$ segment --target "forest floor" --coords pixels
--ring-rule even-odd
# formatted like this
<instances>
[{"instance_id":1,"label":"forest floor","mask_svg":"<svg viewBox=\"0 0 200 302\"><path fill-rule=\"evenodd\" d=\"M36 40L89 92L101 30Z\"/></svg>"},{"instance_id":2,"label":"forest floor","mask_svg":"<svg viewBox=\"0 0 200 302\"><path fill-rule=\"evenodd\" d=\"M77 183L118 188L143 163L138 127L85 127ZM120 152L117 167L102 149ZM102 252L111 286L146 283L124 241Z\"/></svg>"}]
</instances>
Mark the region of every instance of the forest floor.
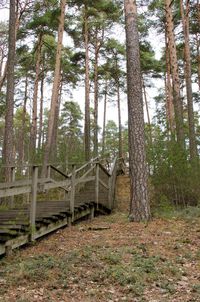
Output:
<instances>
[{"instance_id":1,"label":"forest floor","mask_svg":"<svg viewBox=\"0 0 200 302\"><path fill-rule=\"evenodd\" d=\"M157 302L200 301L200 218L196 218L192 215L188 217L178 217L173 215L169 218L154 218L147 226L143 223L128 223L127 213L116 212L109 216L101 216L96 218L91 222L83 222L69 228L65 228L26 247L13 252L12 256L0 258L0 302L30 302L35 301L58 302L89 302L103 301L111 302L136 301Z\"/></svg>"}]
</instances>

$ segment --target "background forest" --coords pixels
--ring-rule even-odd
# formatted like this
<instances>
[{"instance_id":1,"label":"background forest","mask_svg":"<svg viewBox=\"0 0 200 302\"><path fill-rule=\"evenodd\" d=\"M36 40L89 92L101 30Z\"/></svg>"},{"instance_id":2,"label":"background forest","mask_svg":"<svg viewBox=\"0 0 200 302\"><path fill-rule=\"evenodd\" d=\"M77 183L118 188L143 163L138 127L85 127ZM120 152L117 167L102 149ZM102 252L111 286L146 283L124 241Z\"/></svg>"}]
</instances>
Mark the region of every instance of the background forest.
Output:
<instances>
[{"instance_id":1,"label":"background forest","mask_svg":"<svg viewBox=\"0 0 200 302\"><path fill-rule=\"evenodd\" d=\"M2 168L13 163L20 165L30 163L55 163L66 170L74 162L81 163L97 156L112 159L117 155L128 160L128 123L122 123L122 110L126 88L125 38L121 37L124 27L123 2L118 0L76 1L36 0L17 0L10 2L10 22L0 22L0 144ZM200 130L199 117L200 59L200 7L199 0L192 1L174 0L160 1L138 1L138 24L140 35L140 47L144 109L146 119L145 130L147 159L153 199L164 202L169 201L179 205L197 205L200 196L199 181L199 158ZM156 59L154 47L157 42L157 35L163 40L160 49L160 60ZM108 113L108 107L112 105L117 112L117 121ZM7 0L0 4L0 15L8 6ZM80 93L79 99L74 98L77 88ZM84 103L84 113L82 109L81 99ZM23 173L19 168L18 174ZM7 180L10 176L5 173Z\"/></svg>"}]
</instances>

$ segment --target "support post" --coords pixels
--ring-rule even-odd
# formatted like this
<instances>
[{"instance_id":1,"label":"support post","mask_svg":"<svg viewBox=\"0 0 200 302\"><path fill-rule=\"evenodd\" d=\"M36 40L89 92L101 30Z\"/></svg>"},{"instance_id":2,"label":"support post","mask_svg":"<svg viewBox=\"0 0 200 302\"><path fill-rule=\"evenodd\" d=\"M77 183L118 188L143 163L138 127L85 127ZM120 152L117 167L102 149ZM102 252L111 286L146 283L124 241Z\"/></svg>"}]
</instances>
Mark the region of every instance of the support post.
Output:
<instances>
[{"instance_id":1,"label":"support post","mask_svg":"<svg viewBox=\"0 0 200 302\"><path fill-rule=\"evenodd\" d=\"M90 220L94 219L94 214L95 210L94 212L94 206L92 206L91 209L90 216Z\"/></svg>"},{"instance_id":2,"label":"support post","mask_svg":"<svg viewBox=\"0 0 200 302\"><path fill-rule=\"evenodd\" d=\"M33 166L32 171L32 185L31 196L30 213L30 231L31 241L35 240L34 239L35 227L36 215L36 211L37 193L38 175L38 168L37 166Z\"/></svg>"},{"instance_id":3,"label":"support post","mask_svg":"<svg viewBox=\"0 0 200 302\"><path fill-rule=\"evenodd\" d=\"M49 164L47 167L47 178L50 178L51 176L51 166Z\"/></svg>"},{"instance_id":4,"label":"support post","mask_svg":"<svg viewBox=\"0 0 200 302\"><path fill-rule=\"evenodd\" d=\"M109 176L108 184L109 186L108 200L109 206L108 204L110 211L112 208L112 176L113 175Z\"/></svg>"},{"instance_id":5,"label":"support post","mask_svg":"<svg viewBox=\"0 0 200 302\"><path fill-rule=\"evenodd\" d=\"M11 182L14 182L15 180L15 167L11 167ZM12 209L14 206L14 197L13 195L10 199L10 205Z\"/></svg>"},{"instance_id":6,"label":"support post","mask_svg":"<svg viewBox=\"0 0 200 302\"><path fill-rule=\"evenodd\" d=\"M95 201L97 205L97 209L98 211L99 203L99 163L96 163L96 168L95 183Z\"/></svg>"},{"instance_id":7,"label":"support post","mask_svg":"<svg viewBox=\"0 0 200 302\"><path fill-rule=\"evenodd\" d=\"M70 203L70 212L72 215L72 223L74 220L74 211L75 195L75 188L76 172L76 168L74 164L72 167L71 183L71 188Z\"/></svg>"}]
</instances>

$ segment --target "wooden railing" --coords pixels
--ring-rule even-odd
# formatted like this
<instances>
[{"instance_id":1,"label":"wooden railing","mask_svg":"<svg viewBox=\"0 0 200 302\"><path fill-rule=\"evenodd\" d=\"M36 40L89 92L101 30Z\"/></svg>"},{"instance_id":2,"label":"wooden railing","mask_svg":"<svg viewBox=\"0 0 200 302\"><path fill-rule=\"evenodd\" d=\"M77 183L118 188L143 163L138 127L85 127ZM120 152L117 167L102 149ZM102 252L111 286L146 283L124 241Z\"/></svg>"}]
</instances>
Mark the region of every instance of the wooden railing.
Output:
<instances>
[{"instance_id":1,"label":"wooden railing","mask_svg":"<svg viewBox=\"0 0 200 302\"><path fill-rule=\"evenodd\" d=\"M4 198L11 197L11 207L14 206L13 200L14 196L25 194L29 195L30 204L29 211L29 218L31 234L31 238L34 239L34 234L36 227L36 220L37 198L38 194L43 193L51 189L56 189L58 188L64 190L66 203L67 205L67 200L69 201L68 205L70 210L71 219L72 223L74 221L76 200L75 199L76 194L83 192L87 189L87 183L93 183L94 189L94 201L96 205L96 209L98 210L100 204L102 204L111 211L114 206L114 196L117 173L120 161L116 158L113 163L111 170L109 171L103 166L98 158L96 158L77 169L75 165L72 165L72 172L69 174L64 173L56 167L52 165L47 166L47 178L39 178L39 166L36 165L31 167L32 172L30 179L20 180L15 180L15 167L12 167L12 182L0 183L0 198ZM65 179L62 180L55 180L52 176L52 171L53 171ZM102 190L109 198L102 198ZM85 194L85 199L89 198ZM82 201L87 202L87 200Z\"/></svg>"}]
</instances>

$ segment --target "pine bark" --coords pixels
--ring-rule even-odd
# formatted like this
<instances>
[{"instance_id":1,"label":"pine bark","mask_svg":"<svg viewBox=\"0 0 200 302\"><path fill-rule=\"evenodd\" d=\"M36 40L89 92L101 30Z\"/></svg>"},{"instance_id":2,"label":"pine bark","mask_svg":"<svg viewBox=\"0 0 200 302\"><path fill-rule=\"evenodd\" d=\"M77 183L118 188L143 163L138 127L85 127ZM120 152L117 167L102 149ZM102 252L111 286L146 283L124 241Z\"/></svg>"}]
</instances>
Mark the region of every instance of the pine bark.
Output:
<instances>
[{"instance_id":1,"label":"pine bark","mask_svg":"<svg viewBox=\"0 0 200 302\"><path fill-rule=\"evenodd\" d=\"M56 55L56 60L54 74L54 80L53 84L51 102L51 106L49 116L48 125L47 140L45 148L44 161L43 163L42 176L45 176L46 172L46 166L49 160L51 154L52 148L53 148L57 147L52 145L54 127L55 125L56 109L58 105L59 99L60 74L61 66L62 45L64 29L65 12L66 0L61 0L60 7L61 13L59 19L58 35L58 39Z\"/></svg>"},{"instance_id":2,"label":"pine bark","mask_svg":"<svg viewBox=\"0 0 200 302\"><path fill-rule=\"evenodd\" d=\"M184 8L183 0L180 0L180 8L182 20L184 39L185 44L184 45L184 50L185 72L186 88L187 98L187 106L188 114L189 136L189 143L190 155L190 159L193 160L197 158L197 148L195 131L194 118L193 100L192 91L192 83L191 79L192 75L191 68L191 56L189 38L189 19L190 5L189 1L186 1L186 12Z\"/></svg>"},{"instance_id":3,"label":"pine bark","mask_svg":"<svg viewBox=\"0 0 200 302\"><path fill-rule=\"evenodd\" d=\"M9 34L8 45L9 49L8 53L7 74L7 81L6 104L5 127L4 135L3 156L3 162L6 166L9 165L14 164L13 147L14 140L13 137L13 122L14 100L14 73L15 57L16 37L15 33L16 29L15 30L16 23L15 18L16 20L15 7L15 0L10 0L10 5L9 28ZM5 180L9 182L11 176L8 167L5 170Z\"/></svg>"},{"instance_id":4,"label":"pine bark","mask_svg":"<svg viewBox=\"0 0 200 302\"><path fill-rule=\"evenodd\" d=\"M150 220L150 211L148 195L148 187L147 183L148 179L147 174L147 170L145 146L144 125L143 103L142 94L142 87L140 63L139 44L139 38L137 24L137 9L135 0L124 0L126 32L126 41L127 63L128 109L129 118L128 122L129 128L129 164L130 168L131 190L130 219L132 221Z\"/></svg>"},{"instance_id":5,"label":"pine bark","mask_svg":"<svg viewBox=\"0 0 200 302\"><path fill-rule=\"evenodd\" d=\"M185 146L184 132L183 121L183 106L181 97L180 92L180 83L178 67L178 63L177 56L175 39L174 30L173 14L172 13L171 0L165 0L166 21L167 31L167 35L169 44L170 60L171 70L172 74L173 88L173 99L175 115L176 130L178 143L181 149L184 150Z\"/></svg>"},{"instance_id":6,"label":"pine bark","mask_svg":"<svg viewBox=\"0 0 200 302\"><path fill-rule=\"evenodd\" d=\"M89 161L90 157L90 88L89 69L89 41L88 22L87 7L85 4L85 8L84 27L84 37L85 57L85 112L84 131L84 136L85 144L84 148L85 150L85 160L88 161Z\"/></svg>"}]
</instances>

